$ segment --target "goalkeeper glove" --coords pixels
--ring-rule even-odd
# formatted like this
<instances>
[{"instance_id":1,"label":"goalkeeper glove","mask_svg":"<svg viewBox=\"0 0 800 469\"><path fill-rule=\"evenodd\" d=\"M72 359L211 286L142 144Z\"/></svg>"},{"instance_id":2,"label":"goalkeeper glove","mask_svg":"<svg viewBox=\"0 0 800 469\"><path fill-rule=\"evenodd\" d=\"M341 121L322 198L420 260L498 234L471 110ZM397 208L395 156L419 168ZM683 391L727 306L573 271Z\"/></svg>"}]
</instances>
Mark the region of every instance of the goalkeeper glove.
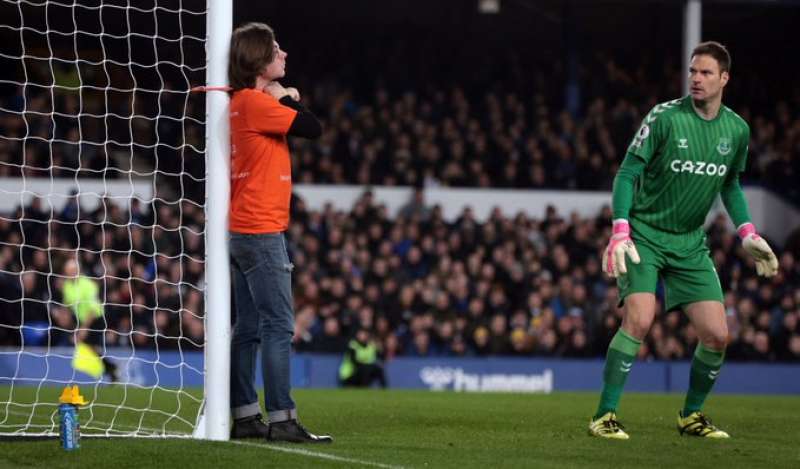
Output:
<instances>
[{"instance_id":1,"label":"goalkeeper glove","mask_svg":"<svg viewBox=\"0 0 800 469\"><path fill-rule=\"evenodd\" d=\"M755 227L752 223L745 223L737 229L738 234L742 241L742 246L755 261L756 270L758 275L767 277L771 277L777 274L779 264L775 255L765 240L757 234Z\"/></svg>"},{"instance_id":2,"label":"goalkeeper glove","mask_svg":"<svg viewBox=\"0 0 800 469\"><path fill-rule=\"evenodd\" d=\"M612 235L602 257L602 271L614 278L627 273L625 255L627 254L630 259L634 264L638 264L640 260L637 250L630 236L630 227L628 221L623 219L619 219L613 221L613 226Z\"/></svg>"}]
</instances>

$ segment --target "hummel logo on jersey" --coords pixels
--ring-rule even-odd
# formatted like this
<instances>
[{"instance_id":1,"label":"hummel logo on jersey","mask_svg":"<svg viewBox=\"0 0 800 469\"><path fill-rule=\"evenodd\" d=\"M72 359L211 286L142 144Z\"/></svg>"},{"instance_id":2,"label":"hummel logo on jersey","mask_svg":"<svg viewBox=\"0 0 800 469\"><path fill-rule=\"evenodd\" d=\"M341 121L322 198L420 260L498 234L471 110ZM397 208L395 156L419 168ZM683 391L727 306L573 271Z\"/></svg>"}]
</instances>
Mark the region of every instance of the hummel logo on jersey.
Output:
<instances>
[{"instance_id":1,"label":"hummel logo on jersey","mask_svg":"<svg viewBox=\"0 0 800 469\"><path fill-rule=\"evenodd\" d=\"M620 371L624 372L625 373L629 372L631 370L632 364L634 362L626 362L622 361L621 364Z\"/></svg>"},{"instance_id":2,"label":"hummel logo on jersey","mask_svg":"<svg viewBox=\"0 0 800 469\"><path fill-rule=\"evenodd\" d=\"M708 377L709 379L714 380L717 378L720 372L720 370L713 370L709 372Z\"/></svg>"},{"instance_id":3,"label":"hummel logo on jersey","mask_svg":"<svg viewBox=\"0 0 800 469\"><path fill-rule=\"evenodd\" d=\"M670 163L670 168L673 172L680 173L686 172L698 175L717 176L723 177L727 172L727 166L723 164L719 165L712 163L708 163L701 161L694 162L692 161L684 161L676 159Z\"/></svg>"},{"instance_id":4,"label":"hummel logo on jersey","mask_svg":"<svg viewBox=\"0 0 800 469\"><path fill-rule=\"evenodd\" d=\"M688 149L688 139L684 138L680 138L679 141L677 148L682 149Z\"/></svg>"}]
</instances>

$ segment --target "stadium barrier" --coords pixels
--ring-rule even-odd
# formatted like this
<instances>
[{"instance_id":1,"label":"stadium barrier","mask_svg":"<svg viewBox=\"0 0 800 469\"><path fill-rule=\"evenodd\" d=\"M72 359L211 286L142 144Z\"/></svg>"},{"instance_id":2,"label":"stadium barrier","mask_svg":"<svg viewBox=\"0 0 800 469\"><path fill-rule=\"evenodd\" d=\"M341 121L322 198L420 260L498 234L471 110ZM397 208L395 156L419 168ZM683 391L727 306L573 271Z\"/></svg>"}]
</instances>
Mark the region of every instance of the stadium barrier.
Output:
<instances>
[{"instance_id":1,"label":"stadium barrier","mask_svg":"<svg viewBox=\"0 0 800 469\"><path fill-rule=\"evenodd\" d=\"M445 220L452 221L457 219L466 207L471 207L478 222L486 221L495 207L501 207L505 216L513 216L520 212L539 218L544 217L547 205L554 205L564 217L574 212L583 217L596 217L603 205L610 205L611 192L555 190L492 189L439 187L425 189L425 203L430 206L440 204ZM791 231L800 225L800 209L785 201L778 195L764 188L754 186L742 188L750 208L753 223L759 228L759 232L767 236L781 247ZM328 203L338 210L349 211L367 187L348 185L324 185L296 184L293 189L305 202L309 210L322 210ZM413 188L375 186L369 188L373 191L375 202L386 206L392 217L411 199ZM707 224L726 210L718 197L705 220ZM734 225L728 222L732 230Z\"/></svg>"},{"instance_id":2,"label":"stadium barrier","mask_svg":"<svg viewBox=\"0 0 800 469\"><path fill-rule=\"evenodd\" d=\"M515 392L598 391L602 381L603 360L537 359L496 357L488 358L421 358L399 357L386 364L387 379L391 388L442 390L465 392ZM108 355L121 366L123 381L134 386L199 387L203 385L203 354L199 352L175 352L135 351L128 349L109 349ZM0 350L0 376L13 377L15 385L61 385L65 383L96 384L95 379L72 369L72 348L45 349L26 348L23 353L12 349ZM742 394L800 394L800 364L726 363L715 387L715 392ZM638 362L626 385L626 390L642 392L685 392L688 386L689 362ZM292 383L294 388L329 388L337 386L337 374L341 357L333 355L299 354L293 356ZM9 385L9 379L0 379L0 385Z\"/></svg>"},{"instance_id":3,"label":"stadium barrier","mask_svg":"<svg viewBox=\"0 0 800 469\"><path fill-rule=\"evenodd\" d=\"M547 205L555 205L563 217L574 212L584 217L595 217L603 206L610 203L612 193L585 191L452 188L427 188L424 199L428 205L441 205L445 220L453 221L461 215L465 207L471 207L477 220L484 222L495 207L501 207L506 217L522 212L534 217L544 217ZM759 187L745 187L744 192L752 214L754 225L780 247L794 227L800 226L800 210L781 199L778 195ZM0 192L13 193L15 197L0 197L0 213L10 213L21 203L28 204L34 195L41 197L46 211L51 207L58 213L70 196L70 191L76 188L74 179L40 179L0 178ZM132 195L146 202L152 199L152 183L140 180L127 181L101 180L80 181L80 201L82 208L92 211L103 197L107 196L126 207ZM307 207L312 210L322 210L326 204L331 204L335 209L349 212L367 187L360 186L295 184L294 191L305 200ZM371 187L377 204L385 204L391 216L395 215L412 196L412 187ZM706 219L708 224L725 209L718 198Z\"/></svg>"}]
</instances>

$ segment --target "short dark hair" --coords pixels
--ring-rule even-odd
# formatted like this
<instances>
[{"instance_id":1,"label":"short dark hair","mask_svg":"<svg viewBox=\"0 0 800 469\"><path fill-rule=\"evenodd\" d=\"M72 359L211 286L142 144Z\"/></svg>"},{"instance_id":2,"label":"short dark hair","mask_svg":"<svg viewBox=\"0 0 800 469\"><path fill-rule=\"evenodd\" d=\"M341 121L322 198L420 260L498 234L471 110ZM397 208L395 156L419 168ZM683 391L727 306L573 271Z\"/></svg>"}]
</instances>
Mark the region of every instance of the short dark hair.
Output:
<instances>
[{"instance_id":1,"label":"short dark hair","mask_svg":"<svg viewBox=\"0 0 800 469\"><path fill-rule=\"evenodd\" d=\"M730 72L731 64L731 57L726 47L717 41L708 41L698 44L693 51L691 57L699 55L708 55L714 58L719 63L720 73L725 72Z\"/></svg>"},{"instance_id":2,"label":"short dark hair","mask_svg":"<svg viewBox=\"0 0 800 469\"><path fill-rule=\"evenodd\" d=\"M251 22L238 27L232 34L230 48L228 75L230 86L234 92L246 88L254 88L257 77L263 72L265 67L273 60L275 52L274 47L275 37L273 29L265 23Z\"/></svg>"}]
</instances>

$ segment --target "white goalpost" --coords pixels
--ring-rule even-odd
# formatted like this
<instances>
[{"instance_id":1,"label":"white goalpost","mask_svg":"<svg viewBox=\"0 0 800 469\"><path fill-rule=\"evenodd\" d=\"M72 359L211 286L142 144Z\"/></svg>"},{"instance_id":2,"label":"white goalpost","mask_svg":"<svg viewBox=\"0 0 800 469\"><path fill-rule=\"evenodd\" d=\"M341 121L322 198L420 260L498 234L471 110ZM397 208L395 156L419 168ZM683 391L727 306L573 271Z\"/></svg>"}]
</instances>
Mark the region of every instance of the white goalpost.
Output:
<instances>
[{"instance_id":1,"label":"white goalpost","mask_svg":"<svg viewBox=\"0 0 800 469\"><path fill-rule=\"evenodd\" d=\"M229 439L230 285L227 237L229 154L228 96L225 92L191 93L193 86L223 87L227 86L227 55L232 26L232 0L0 0L0 437L58 435L58 398L65 385L77 385L89 404L79 410L83 436L169 438Z\"/></svg>"},{"instance_id":2,"label":"white goalpost","mask_svg":"<svg viewBox=\"0 0 800 469\"><path fill-rule=\"evenodd\" d=\"M225 314L208 314L206 322L206 374L205 381L207 418L202 420L195 435L202 438L217 440L229 439L230 361L230 303L230 275L227 242L227 224L230 184L229 174L230 140L228 111L229 101L227 94L222 92L209 92L206 96L206 144L208 185L207 210L207 247L206 252L208 285L225 285L225 288L207 289L207 311L219 311ZM207 86L225 88L228 84L227 72L228 50L232 28L232 0L219 1L208 0L207 27L208 34L207 51L208 57Z\"/></svg>"}]
</instances>

